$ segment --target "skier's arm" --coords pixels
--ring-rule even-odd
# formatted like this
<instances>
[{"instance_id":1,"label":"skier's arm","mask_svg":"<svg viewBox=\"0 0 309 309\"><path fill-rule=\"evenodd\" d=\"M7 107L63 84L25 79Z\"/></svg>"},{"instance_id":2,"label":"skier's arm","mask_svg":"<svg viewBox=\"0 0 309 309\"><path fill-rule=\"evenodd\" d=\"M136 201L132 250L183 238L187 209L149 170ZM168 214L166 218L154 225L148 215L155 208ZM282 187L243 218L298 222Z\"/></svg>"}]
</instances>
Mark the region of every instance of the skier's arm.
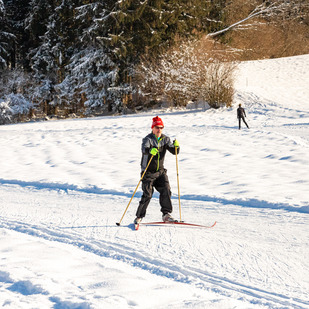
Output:
<instances>
[{"instance_id":1,"label":"skier's arm","mask_svg":"<svg viewBox=\"0 0 309 309\"><path fill-rule=\"evenodd\" d=\"M152 146L149 138L147 137L145 137L144 139L143 137L141 149L143 154L149 154L150 150L154 147Z\"/></svg>"},{"instance_id":2,"label":"skier's arm","mask_svg":"<svg viewBox=\"0 0 309 309\"><path fill-rule=\"evenodd\" d=\"M177 154L179 154L180 150L180 149L179 145L178 147L175 147L173 142L171 141L169 137L166 138L168 138L167 145L167 150L171 153L175 155L176 154L175 149L177 149Z\"/></svg>"},{"instance_id":3,"label":"skier's arm","mask_svg":"<svg viewBox=\"0 0 309 309\"><path fill-rule=\"evenodd\" d=\"M150 151L153 147L153 146L150 139L148 137L144 137L146 138L143 138L141 148L142 152L141 167L142 173L146 168L147 164L151 156Z\"/></svg>"}]
</instances>

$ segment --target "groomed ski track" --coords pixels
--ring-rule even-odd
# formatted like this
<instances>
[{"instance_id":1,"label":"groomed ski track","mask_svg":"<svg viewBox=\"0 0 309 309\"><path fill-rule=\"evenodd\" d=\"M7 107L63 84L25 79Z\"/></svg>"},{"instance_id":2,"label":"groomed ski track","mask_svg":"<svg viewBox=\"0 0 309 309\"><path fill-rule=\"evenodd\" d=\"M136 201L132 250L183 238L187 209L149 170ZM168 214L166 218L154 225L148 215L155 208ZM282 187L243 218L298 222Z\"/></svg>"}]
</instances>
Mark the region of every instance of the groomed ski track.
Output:
<instances>
[{"instance_id":1,"label":"groomed ski track","mask_svg":"<svg viewBox=\"0 0 309 309\"><path fill-rule=\"evenodd\" d=\"M267 282L263 282L263 277L258 277L258 272L265 273L265 267L275 275L276 269L289 268L285 261L286 257L276 250L269 250L269 243L259 244L260 250L250 247L250 243L260 241L264 238L276 238L282 244L291 237L294 229L306 224L298 222L302 215L286 211L246 209L240 206L225 207L219 204L194 201L184 204L184 210L192 215L192 207L199 213L207 212L209 217L217 220L216 228L208 230L184 229L144 226L138 231L133 231L133 224L127 221L134 215L132 209L124 220L128 224L117 227L114 223L113 217L117 215L115 210L112 215L102 212L108 204L118 209L115 204L125 205L126 199L121 197L115 199L108 195L98 196L94 194L48 190L41 191L31 188L8 185L1 189L1 197L7 200L7 208L1 210L0 227L43 239L67 244L99 256L116 260L151 273L207 291L214 292L222 296L240 300L245 303L263 306L270 308L309 308L309 302L293 293L289 296L277 293L273 286L271 290L267 287ZM240 224L240 218L245 216L254 217L255 224L260 230L251 229L251 224ZM33 196L28 206L24 208L24 201L14 201L14 190L17 196ZM196 239L196 238L209 238L209 247L199 247ZM243 269L232 269L238 267L239 263L238 259L244 260ZM159 211L154 204L150 212L150 216ZM284 279L279 276L272 281L278 280L278 284L284 284ZM286 220L286 226L280 227L282 219ZM268 215L277 219L269 222ZM222 258L222 254L231 256L227 259ZM89 200L93 200L93 207L89 206ZM291 249L283 245L282 251ZM230 222L229 216L233 216L233 223ZM238 241L233 238L237 233ZM260 233L261 239L255 239ZM293 289L302 289L294 285ZM237 272L241 274L236 280ZM236 258L236 265L232 264ZM299 246L302 240L298 239Z\"/></svg>"}]
</instances>

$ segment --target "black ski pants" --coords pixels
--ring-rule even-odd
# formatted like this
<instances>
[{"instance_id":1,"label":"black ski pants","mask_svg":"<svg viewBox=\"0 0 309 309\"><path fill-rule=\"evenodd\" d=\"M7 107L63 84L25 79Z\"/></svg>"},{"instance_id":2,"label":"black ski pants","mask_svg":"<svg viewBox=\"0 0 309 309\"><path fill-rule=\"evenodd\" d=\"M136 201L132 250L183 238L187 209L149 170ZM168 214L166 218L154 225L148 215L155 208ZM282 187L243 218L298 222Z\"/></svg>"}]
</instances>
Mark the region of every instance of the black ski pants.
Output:
<instances>
[{"instance_id":1,"label":"black ski pants","mask_svg":"<svg viewBox=\"0 0 309 309\"><path fill-rule=\"evenodd\" d=\"M241 127L241 120L243 120L243 121L247 127L248 129L249 127L245 120L245 117L242 116L242 117L237 118L239 119L239 130Z\"/></svg>"},{"instance_id":2,"label":"black ski pants","mask_svg":"<svg viewBox=\"0 0 309 309\"><path fill-rule=\"evenodd\" d=\"M136 213L136 217L141 218L145 217L147 208L149 204L153 194L155 188L160 194L159 202L160 202L162 214L170 213L172 212L171 191L167 174L166 175L166 170L162 170L154 173L146 172L146 173L142 181L142 187L143 193Z\"/></svg>"}]
</instances>

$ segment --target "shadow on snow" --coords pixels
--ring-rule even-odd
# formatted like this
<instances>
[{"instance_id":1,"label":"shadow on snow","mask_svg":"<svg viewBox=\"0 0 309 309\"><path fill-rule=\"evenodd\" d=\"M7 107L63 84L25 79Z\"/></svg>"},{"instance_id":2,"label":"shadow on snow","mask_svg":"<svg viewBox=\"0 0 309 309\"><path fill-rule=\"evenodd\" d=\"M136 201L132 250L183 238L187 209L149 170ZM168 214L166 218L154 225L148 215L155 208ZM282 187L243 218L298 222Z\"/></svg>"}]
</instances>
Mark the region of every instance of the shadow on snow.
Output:
<instances>
[{"instance_id":1,"label":"shadow on snow","mask_svg":"<svg viewBox=\"0 0 309 309\"><path fill-rule=\"evenodd\" d=\"M245 207L258 208L262 208L277 209L301 213L309 213L309 205L301 206L295 206L285 203L277 203L269 202L264 200L252 199L227 199L205 195L200 195L188 194L186 195L182 195L180 199L184 200L199 201L212 202L225 205L232 205ZM24 188L31 187L37 190L48 190L63 191L69 194L70 191L80 192L88 194L94 194L109 195L125 197L131 198L132 192L127 193L115 190L107 190L100 188L96 186L82 187L76 186L78 185L69 184L33 182L29 182L17 180L6 180L0 178L0 185L16 185ZM137 192L134 197L141 197L141 192ZM158 193L154 193L154 197L158 197ZM171 198L174 199L178 199L178 195Z\"/></svg>"}]
</instances>

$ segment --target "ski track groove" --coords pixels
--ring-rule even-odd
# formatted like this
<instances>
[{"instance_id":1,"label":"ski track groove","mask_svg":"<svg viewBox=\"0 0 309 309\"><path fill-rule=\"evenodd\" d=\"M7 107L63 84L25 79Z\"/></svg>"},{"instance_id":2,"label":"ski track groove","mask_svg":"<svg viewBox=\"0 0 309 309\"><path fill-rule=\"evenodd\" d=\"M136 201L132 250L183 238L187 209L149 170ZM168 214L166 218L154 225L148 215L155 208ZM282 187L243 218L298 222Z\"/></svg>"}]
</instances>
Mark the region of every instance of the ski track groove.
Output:
<instances>
[{"instance_id":1,"label":"ski track groove","mask_svg":"<svg viewBox=\"0 0 309 309\"><path fill-rule=\"evenodd\" d=\"M97 255L103 257L109 258L123 262L135 267L145 270L153 274L171 279L175 281L188 284L192 284L198 288L214 292L227 297L231 297L233 293L237 293L239 300L245 300L251 303L263 305L273 309L291 307L294 309L303 309L304 305L309 307L309 302L298 298L291 298L281 294L269 292L258 288L231 281L227 278L220 277L191 267L185 268L157 258L145 257L145 252L136 252L131 248L106 241L90 239L84 239L82 235L76 232L68 233L64 233L60 228L52 230L46 227L42 226L28 224L21 222L8 220L4 217L0 217L0 227L43 239L50 241L55 241L72 245L80 249Z\"/></svg>"}]
</instances>

